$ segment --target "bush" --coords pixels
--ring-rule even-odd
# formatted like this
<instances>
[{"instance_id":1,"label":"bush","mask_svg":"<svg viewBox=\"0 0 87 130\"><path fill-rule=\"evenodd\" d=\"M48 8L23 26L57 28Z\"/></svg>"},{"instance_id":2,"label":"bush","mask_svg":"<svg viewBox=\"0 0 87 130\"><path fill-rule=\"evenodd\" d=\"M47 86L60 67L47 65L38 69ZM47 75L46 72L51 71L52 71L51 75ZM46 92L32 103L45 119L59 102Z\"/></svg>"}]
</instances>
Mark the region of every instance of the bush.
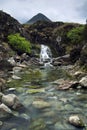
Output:
<instances>
[{"instance_id":1,"label":"bush","mask_svg":"<svg viewBox=\"0 0 87 130\"><path fill-rule=\"evenodd\" d=\"M67 36L71 41L71 43L76 44L76 45L81 43L82 39L83 41L83 36L84 26L82 26L74 28L68 32Z\"/></svg>"},{"instance_id":2,"label":"bush","mask_svg":"<svg viewBox=\"0 0 87 130\"><path fill-rule=\"evenodd\" d=\"M21 53L25 53L23 52L27 53L30 53L31 49L30 51L31 46L29 41L28 41L23 37L21 37L19 33L15 33L17 34L10 34L8 37L9 43L10 45L13 49L14 50L18 52L20 54Z\"/></svg>"}]
</instances>

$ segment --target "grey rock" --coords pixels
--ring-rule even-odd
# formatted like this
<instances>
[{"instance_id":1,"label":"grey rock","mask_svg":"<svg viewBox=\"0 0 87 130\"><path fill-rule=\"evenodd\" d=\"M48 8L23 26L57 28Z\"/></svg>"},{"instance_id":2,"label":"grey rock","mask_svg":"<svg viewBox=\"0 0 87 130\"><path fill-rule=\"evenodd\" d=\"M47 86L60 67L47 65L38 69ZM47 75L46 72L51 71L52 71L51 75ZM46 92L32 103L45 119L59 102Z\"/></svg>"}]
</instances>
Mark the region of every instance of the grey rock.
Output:
<instances>
[{"instance_id":1,"label":"grey rock","mask_svg":"<svg viewBox=\"0 0 87 130\"><path fill-rule=\"evenodd\" d=\"M14 109L19 108L17 107L21 106L21 104L18 98L15 94L9 94L7 95L3 95L2 98L2 103L3 103L9 107L12 107Z\"/></svg>"},{"instance_id":2,"label":"grey rock","mask_svg":"<svg viewBox=\"0 0 87 130\"><path fill-rule=\"evenodd\" d=\"M73 115L69 117L69 123L77 127L84 127L84 123L83 122L78 115Z\"/></svg>"}]
</instances>

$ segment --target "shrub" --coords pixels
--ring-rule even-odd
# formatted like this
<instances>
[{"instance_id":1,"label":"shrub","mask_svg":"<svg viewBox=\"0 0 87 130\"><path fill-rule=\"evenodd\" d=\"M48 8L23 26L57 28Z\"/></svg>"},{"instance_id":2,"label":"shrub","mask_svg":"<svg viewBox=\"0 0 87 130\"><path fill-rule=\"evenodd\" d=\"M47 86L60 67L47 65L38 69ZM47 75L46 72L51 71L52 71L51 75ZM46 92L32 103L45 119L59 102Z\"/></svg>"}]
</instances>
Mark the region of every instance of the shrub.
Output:
<instances>
[{"instance_id":1,"label":"shrub","mask_svg":"<svg viewBox=\"0 0 87 130\"><path fill-rule=\"evenodd\" d=\"M31 45L29 41L28 41L23 37L21 37L19 33L15 33L17 34L10 34L8 37L9 43L10 45L13 49L14 50L18 52L19 53L25 53L23 52L27 53L31 53L30 52Z\"/></svg>"},{"instance_id":2,"label":"shrub","mask_svg":"<svg viewBox=\"0 0 87 130\"><path fill-rule=\"evenodd\" d=\"M71 43L76 44L76 45L80 43L81 43L82 39L83 41L83 36L84 26L82 26L74 28L67 33L67 37L71 40Z\"/></svg>"}]
</instances>

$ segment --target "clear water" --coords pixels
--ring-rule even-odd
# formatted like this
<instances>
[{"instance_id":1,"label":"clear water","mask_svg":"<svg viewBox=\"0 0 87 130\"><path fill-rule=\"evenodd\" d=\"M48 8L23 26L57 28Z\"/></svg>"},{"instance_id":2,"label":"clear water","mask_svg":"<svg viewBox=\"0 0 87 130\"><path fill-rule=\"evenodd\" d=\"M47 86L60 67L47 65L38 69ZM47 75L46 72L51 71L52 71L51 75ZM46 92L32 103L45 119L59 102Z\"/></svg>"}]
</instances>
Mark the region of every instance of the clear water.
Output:
<instances>
[{"instance_id":1,"label":"clear water","mask_svg":"<svg viewBox=\"0 0 87 130\"><path fill-rule=\"evenodd\" d=\"M4 120L4 124L1 130L84 130L87 128L77 128L69 124L68 121L69 116L73 115L74 114L78 114L83 120L86 125L87 123L87 92L83 90L77 89L79 90L74 90L62 91L56 90L56 87L58 87L58 85L53 83L55 81L61 78L68 79L67 74L65 70L61 68L49 68L41 69L43 68L38 68L34 66L34 67L28 69L18 73L16 75L22 78L21 80L11 80L11 81L8 85L8 87L16 88L16 90L11 92L12 91L6 91L6 93L14 93L17 95L24 106L20 111L14 111L15 116L12 116L11 118ZM33 105L35 101L39 101L44 101L51 105L48 107L40 108L36 107ZM32 89L37 90L40 92L32 92Z\"/></svg>"}]
</instances>

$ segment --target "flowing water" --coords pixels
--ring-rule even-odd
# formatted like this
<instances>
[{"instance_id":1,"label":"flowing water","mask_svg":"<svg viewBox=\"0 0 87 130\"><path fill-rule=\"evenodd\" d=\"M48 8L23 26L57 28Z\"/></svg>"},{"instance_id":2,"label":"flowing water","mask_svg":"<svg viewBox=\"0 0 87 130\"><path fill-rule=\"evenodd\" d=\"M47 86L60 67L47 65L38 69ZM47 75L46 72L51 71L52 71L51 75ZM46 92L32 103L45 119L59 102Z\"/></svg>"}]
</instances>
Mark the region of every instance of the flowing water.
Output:
<instances>
[{"instance_id":1,"label":"flowing water","mask_svg":"<svg viewBox=\"0 0 87 130\"><path fill-rule=\"evenodd\" d=\"M58 84L56 83L58 79L67 79L69 78L66 71L64 67L56 67L58 68L48 67L46 66L45 68L34 66L32 66L20 72L16 72L15 75L21 77L19 80L11 79L9 83L8 82L8 87L15 88L17 89L12 90L8 90L4 93L13 93L17 95L19 97L20 101L24 106L20 111L13 111L14 115L8 119L4 120L4 126L0 129L3 130L84 130L87 128L77 128L73 126L68 123L68 119L71 115L76 114L77 114L81 117L85 124L87 124L87 92L83 90L79 89L75 90L61 91L63 90L57 90ZM48 59L50 58L48 57L46 53L45 56L40 56L42 57L42 61L40 62L43 62Z\"/></svg>"}]
</instances>

